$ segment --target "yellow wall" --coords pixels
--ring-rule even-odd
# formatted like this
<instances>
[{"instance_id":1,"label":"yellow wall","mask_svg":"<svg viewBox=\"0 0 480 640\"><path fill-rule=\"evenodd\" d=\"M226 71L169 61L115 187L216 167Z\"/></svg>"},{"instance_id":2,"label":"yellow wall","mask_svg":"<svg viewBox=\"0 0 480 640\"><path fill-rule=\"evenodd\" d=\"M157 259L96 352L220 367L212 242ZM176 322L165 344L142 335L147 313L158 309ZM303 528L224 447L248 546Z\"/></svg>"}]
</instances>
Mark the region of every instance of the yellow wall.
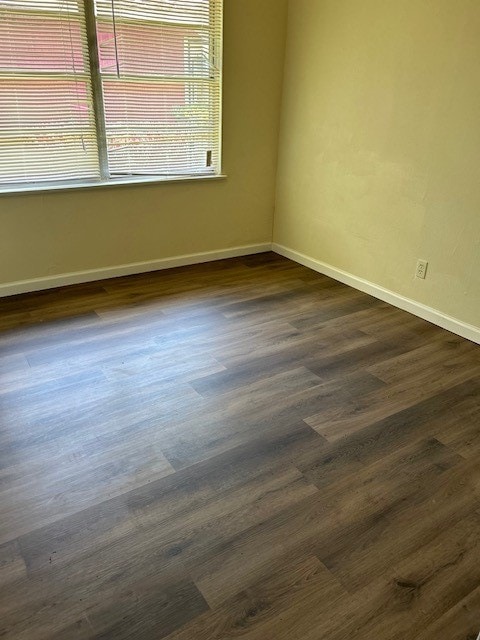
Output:
<instances>
[{"instance_id":1,"label":"yellow wall","mask_svg":"<svg viewBox=\"0 0 480 640\"><path fill-rule=\"evenodd\" d=\"M480 321L480 0L290 0L274 237L274 241L382 286L479 327ZM413 279L417 257L430 261L427 280Z\"/></svg>"},{"instance_id":2,"label":"yellow wall","mask_svg":"<svg viewBox=\"0 0 480 640\"><path fill-rule=\"evenodd\" d=\"M271 241L280 100L282 79L287 0L225 0L224 103L224 172L229 175L226 181L169 184L48 193L17 196L0 196L0 284L45 276L152 260L180 255Z\"/></svg>"}]
</instances>

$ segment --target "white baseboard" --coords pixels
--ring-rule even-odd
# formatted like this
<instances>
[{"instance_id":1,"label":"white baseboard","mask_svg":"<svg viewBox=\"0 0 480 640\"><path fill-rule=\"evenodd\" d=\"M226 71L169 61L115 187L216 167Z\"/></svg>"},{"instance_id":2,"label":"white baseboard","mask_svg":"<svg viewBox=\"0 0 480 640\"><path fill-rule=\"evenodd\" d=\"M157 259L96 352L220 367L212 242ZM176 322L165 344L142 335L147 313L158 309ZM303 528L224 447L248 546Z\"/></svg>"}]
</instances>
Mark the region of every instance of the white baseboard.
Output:
<instances>
[{"instance_id":1,"label":"white baseboard","mask_svg":"<svg viewBox=\"0 0 480 640\"><path fill-rule=\"evenodd\" d=\"M366 280L322 262L279 244L273 242L271 250L311 269L373 296L381 300L430 322L449 331L474 342L480 344L480 328L466 323L456 318L447 315L438 310L422 304Z\"/></svg>"},{"instance_id":2,"label":"white baseboard","mask_svg":"<svg viewBox=\"0 0 480 640\"><path fill-rule=\"evenodd\" d=\"M209 262L224 259L249 255L271 251L271 243L260 244L240 246L221 250L178 256L150 261L127 264L97 269L81 271L13 282L0 285L0 297L42 290L69 285L83 283L153 271L162 270L176 267Z\"/></svg>"},{"instance_id":3,"label":"white baseboard","mask_svg":"<svg viewBox=\"0 0 480 640\"><path fill-rule=\"evenodd\" d=\"M480 328L447 315L436 309L427 306L344 271L310 257L277 243L264 243L260 244L240 246L216 251L197 253L149 261L56 275L8 283L0 284L0 297L42 290L74 284L84 283L118 277L196 264L266 252L272 250L279 254L327 276L373 296L476 343L480 344Z\"/></svg>"}]
</instances>

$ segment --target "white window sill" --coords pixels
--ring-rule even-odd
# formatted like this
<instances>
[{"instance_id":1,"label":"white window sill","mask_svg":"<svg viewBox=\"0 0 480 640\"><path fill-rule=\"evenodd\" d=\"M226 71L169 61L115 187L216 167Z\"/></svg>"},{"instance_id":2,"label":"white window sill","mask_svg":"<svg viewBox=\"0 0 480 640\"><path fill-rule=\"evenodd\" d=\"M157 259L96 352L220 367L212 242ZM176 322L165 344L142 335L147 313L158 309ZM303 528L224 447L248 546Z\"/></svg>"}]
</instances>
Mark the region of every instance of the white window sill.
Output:
<instances>
[{"instance_id":1,"label":"white window sill","mask_svg":"<svg viewBox=\"0 0 480 640\"><path fill-rule=\"evenodd\" d=\"M224 174L210 174L206 175L191 175L169 176L145 176L114 178L103 181L80 181L49 183L18 184L7 186L0 186L0 195L19 195L27 193L32 193L58 191L66 191L84 189L106 188L147 184L172 183L199 181L224 180L227 176Z\"/></svg>"}]
</instances>

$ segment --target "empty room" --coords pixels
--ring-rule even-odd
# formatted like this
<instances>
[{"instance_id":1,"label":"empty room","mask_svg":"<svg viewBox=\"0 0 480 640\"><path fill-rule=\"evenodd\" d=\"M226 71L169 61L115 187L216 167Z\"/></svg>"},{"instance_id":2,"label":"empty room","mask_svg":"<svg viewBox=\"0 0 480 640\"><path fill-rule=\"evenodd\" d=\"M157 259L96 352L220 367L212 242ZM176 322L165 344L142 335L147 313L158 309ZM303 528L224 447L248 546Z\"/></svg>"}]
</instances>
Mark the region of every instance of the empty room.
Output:
<instances>
[{"instance_id":1,"label":"empty room","mask_svg":"<svg viewBox=\"0 0 480 640\"><path fill-rule=\"evenodd\" d=\"M480 624L480 8L479 0L0 0L0 638L11 640L479 640Z\"/></svg>"}]
</instances>

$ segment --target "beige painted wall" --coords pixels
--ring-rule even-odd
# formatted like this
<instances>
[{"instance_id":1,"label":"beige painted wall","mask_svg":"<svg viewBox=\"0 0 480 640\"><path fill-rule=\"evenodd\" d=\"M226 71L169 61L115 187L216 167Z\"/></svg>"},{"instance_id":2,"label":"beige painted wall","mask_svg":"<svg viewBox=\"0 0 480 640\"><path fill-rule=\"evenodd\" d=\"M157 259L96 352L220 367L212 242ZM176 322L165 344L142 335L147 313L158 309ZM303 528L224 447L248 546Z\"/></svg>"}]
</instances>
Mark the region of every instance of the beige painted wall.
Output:
<instances>
[{"instance_id":1,"label":"beige painted wall","mask_svg":"<svg viewBox=\"0 0 480 640\"><path fill-rule=\"evenodd\" d=\"M224 103L224 172L229 175L226 181L169 184L46 193L36 195L0 196L0 284L45 276L152 260L180 255L271 241L279 116L282 79L287 0L225 0Z\"/></svg>"},{"instance_id":2,"label":"beige painted wall","mask_svg":"<svg viewBox=\"0 0 480 640\"><path fill-rule=\"evenodd\" d=\"M480 6L477 0L290 0L274 241L442 311L468 323L480 326ZM427 280L413 279L417 257L430 261Z\"/></svg>"}]
</instances>

